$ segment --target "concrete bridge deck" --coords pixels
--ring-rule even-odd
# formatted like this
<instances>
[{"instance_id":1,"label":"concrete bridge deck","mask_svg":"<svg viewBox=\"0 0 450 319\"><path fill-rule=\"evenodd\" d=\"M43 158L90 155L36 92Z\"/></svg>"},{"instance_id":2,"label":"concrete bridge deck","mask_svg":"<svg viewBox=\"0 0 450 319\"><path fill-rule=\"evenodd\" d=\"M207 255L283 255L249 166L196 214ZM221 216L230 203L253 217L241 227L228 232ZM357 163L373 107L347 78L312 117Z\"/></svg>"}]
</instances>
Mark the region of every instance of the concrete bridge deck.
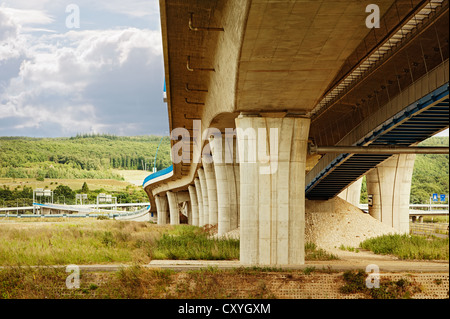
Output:
<instances>
[{"instance_id":1,"label":"concrete bridge deck","mask_svg":"<svg viewBox=\"0 0 450 319\"><path fill-rule=\"evenodd\" d=\"M148 177L143 184L149 197L152 211L157 213L159 223L179 223L183 211L188 223L196 225L217 224L221 234L239 226L241 230L241 262L251 264L293 265L304 263L303 243L305 198L318 199L333 198L352 185L366 173L368 180L368 190L373 202L369 212L374 218L404 232L408 229L409 193L414 155L380 153L369 156L358 154L310 154L307 145L326 146L412 146L448 127L448 18L448 0L385 0L377 2L379 10L379 27L368 27L366 3L347 1L312 1L228 0L187 2L179 0L160 0L168 115L171 132L173 166L166 171Z\"/></svg>"}]
</instances>

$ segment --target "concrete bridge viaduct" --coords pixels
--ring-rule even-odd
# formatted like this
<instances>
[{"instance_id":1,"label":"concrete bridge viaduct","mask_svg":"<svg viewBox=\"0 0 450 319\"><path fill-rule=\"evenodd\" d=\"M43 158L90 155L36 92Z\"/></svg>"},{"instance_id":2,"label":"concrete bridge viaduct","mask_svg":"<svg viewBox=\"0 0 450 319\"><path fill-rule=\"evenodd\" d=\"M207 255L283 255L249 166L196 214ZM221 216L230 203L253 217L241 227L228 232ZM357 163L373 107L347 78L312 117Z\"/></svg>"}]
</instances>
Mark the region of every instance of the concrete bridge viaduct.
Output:
<instances>
[{"instance_id":1,"label":"concrete bridge viaduct","mask_svg":"<svg viewBox=\"0 0 450 319\"><path fill-rule=\"evenodd\" d=\"M305 200L328 200L338 195L345 196L348 188L366 174L369 194L373 195L370 215L397 229L407 232L409 195L415 153L404 150L448 127L448 0L377 0L380 17L378 27L367 28L366 1L331 0L224 0L208 1L160 0L168 115L171 132L173 166L149 176L143 184L160 224L179 224L181 215L192 225L218 225L219 235L240 227L241 263L253 265L292 265L304 263ZM349 147L340 151L320 151L325 147Z\"/></svg>"}]
</instances>

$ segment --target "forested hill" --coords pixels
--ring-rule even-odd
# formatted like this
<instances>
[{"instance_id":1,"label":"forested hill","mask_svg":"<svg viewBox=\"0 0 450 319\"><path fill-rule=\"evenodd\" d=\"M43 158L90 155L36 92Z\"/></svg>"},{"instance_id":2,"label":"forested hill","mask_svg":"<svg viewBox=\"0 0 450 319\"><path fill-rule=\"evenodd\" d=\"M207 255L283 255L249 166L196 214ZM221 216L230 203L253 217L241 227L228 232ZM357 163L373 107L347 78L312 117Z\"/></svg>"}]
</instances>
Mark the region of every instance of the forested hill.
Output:
<instances>
[{"instance_id":1,"label":"forested hill","mask_svg":"<svg viewBox=\"0 0 450 319\"><path fill-rule=\"evenodd\" d=\"M109 170L114 169L142 170L146 162L148 170L151 170L157 148L161 140L161 136L144 136L126 137L110 135L98 135L87 134L69 138L40 138L18 137L0 137L0 177L29 178L121 178ZM170 142L169 137L164 137L158 152L156 164L158 170L171 166L170 155Z\"/></svg>"},{"instance_id":2,"label":"forested hill","mask_svg":"<svg viewBox=\"0 0 450 319\"><path fill-rule=\"evenodd\" d=\"M430 197L433 193L444 194L449 194L449 155L424 154L416 155L416 157L412 179L411 192L411 203L428 203ZM419 144L419 146L449 146L449 136L445 137L433 137L426 140Z\"/></svg>"},{"instance_id":3,"label":"forested hill","mask_svg":"<svg viewBox=\"0 0 450 319\"><path fill-rule=\"evenodd\" d=\"M81 178L106 178L123 179L118 175L113 173L110 169L126 169L141 170L143 163L148 163L150 171L161 136L151 136L123 137L109 135L79 135L71 138L38 138L16 137L0 137L0 177L25 178L63 178L74 179ZM411 191L411 203L427 203L432 193L449 194L449 155L429 155L417 155L414 168ZM157 155L157 169L161 170L171 165L170 154L170 138L164 137ZM422 146L449 146L449 137L433 137L421 143Z\"/></svg>"}]
</instances>

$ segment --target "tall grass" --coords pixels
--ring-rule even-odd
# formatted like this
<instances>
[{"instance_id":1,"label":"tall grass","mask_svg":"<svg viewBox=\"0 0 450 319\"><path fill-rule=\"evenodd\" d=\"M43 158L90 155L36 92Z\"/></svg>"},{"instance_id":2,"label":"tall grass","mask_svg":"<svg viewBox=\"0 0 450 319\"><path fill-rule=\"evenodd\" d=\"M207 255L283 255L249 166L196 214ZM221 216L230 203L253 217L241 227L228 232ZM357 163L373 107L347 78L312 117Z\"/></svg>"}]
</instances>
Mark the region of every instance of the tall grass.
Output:
<instances>
[{"instance_id":1,"label":"tall grass","mask_svg":"<svg viewBox=\"0 0 450 319\"><path fill-rule=\"evenodd\" d=\"M239 240L233 239L218 239L210 238L208 233L202 229L194 226L183 225L175 227L174 231L162 235L156 242L156 247L152 254L153 259L196 260L222 260L239 259Z\"/></svg>"},{"instance_id":2,"label":"tall grass","mask_svg":"<svg viewBox=\"0 0 450 319\"><path fill-rule=\"evenodd\" d=\"M310 260L308 261L315 260L336 260L340 258L335 255L330 253L321 248L318 248L316 244L311 242L307 242L306 244L305 242L305 260Z\"/></svg>"},{"instance_id":3,"label":"tall grass","mask_svg":"<svg viewBox=\"0 0 450 319\"><path fill-rule=\"evenodd\" d=\"M229 260L239 258L239 240L229 239L210 239L208 233L201 228L187 225L169 226L160 226L147 223L137 223L130 221L94 220L59 223L22 223L18 225L0 224L0 266L29 265L101 264L106 263L134 263L143 264L148 263L153 259L168 259Z\"/></svg>"},{"instance_id":4,"label":"tall grass","mask_svg":"<svg viewBox=\"0 0 450 319\"><path fill-rule=\"evenodd\" d=\"M148 263L151 259L151 254L155 241L167 227L153 227L148 223L136 223L128 221L94 221L79 221L72 223L47 223L43 224L25 223L21 225L0 225L0 265L52 265L75 264L96 264L116 262L121 263Z\"/></svg>"},{"instance_id":5,"label":"tall grass","mask_svg":"<svg viewBox=\"0 0 450 319\"><path fill-rule=\"evenodd\" d=\"M447 238L426 237L403 234L390 234L365 240L360 245L361 248L367 249L372 251L376 254L385 254L394 255L402 259L434 260L449 260L449 239Z\"/></svg>"},{"instance_id":6,"label":"tall grass","mask_svg":"<svg viewBox=\"0 0 450 319\"><path fill-rule=\"evenodd\" d=\"M10 224L0 224L0 266L31 265L102 264L106 263L145 264L154 259L187 260L239 260L239 239L212 239L207 229L189 225L163 226L127 221L101 220L84 220L70 221L37 223L29 222ZM305 246L305 260L327 260L338 259L334 256L308 242Z\"/></svg>"}]
</instances>

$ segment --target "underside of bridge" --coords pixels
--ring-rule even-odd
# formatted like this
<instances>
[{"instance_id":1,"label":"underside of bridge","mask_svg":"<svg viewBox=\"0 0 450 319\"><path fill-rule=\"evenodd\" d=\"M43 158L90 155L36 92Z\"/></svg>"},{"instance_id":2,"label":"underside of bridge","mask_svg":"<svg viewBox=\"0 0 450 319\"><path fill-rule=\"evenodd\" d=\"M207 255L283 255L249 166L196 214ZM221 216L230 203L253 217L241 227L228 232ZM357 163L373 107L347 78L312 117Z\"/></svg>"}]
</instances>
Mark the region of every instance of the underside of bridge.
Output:
<instances>
[{"instance_id":1,"label":"underside of bridge","mask_svg":"<svg viewBox=\"0 0 450 319\"><path fill-rule=\"evenodd\" d=\"M377 191L373 198L383 199L386 192L397 192L393 201L404 202L405 193L415 157L389 154L309 154L307 145L328 146L412 146L448 127L448 1L382 0L377 2L380 18L377 27L369 28L366 19L373 13L365 11L367 4L359 1L338 1L200 0L196 1L160 0L168 114L171 131L173 166L149 176L144 182L144 188L150 199L152 210L158 213L158 223L180 223L180 215L193 225L217 224L221 235L240 226L242 264L291 265L304 263L305 200L331 199L366 174L372 172L371 184ZM406 232L404 213L391 213L377 200L377 212L372 209L372 216ZM398 178L397 190L390 190L382 185Z\"/></svg>"}]
</instances>

